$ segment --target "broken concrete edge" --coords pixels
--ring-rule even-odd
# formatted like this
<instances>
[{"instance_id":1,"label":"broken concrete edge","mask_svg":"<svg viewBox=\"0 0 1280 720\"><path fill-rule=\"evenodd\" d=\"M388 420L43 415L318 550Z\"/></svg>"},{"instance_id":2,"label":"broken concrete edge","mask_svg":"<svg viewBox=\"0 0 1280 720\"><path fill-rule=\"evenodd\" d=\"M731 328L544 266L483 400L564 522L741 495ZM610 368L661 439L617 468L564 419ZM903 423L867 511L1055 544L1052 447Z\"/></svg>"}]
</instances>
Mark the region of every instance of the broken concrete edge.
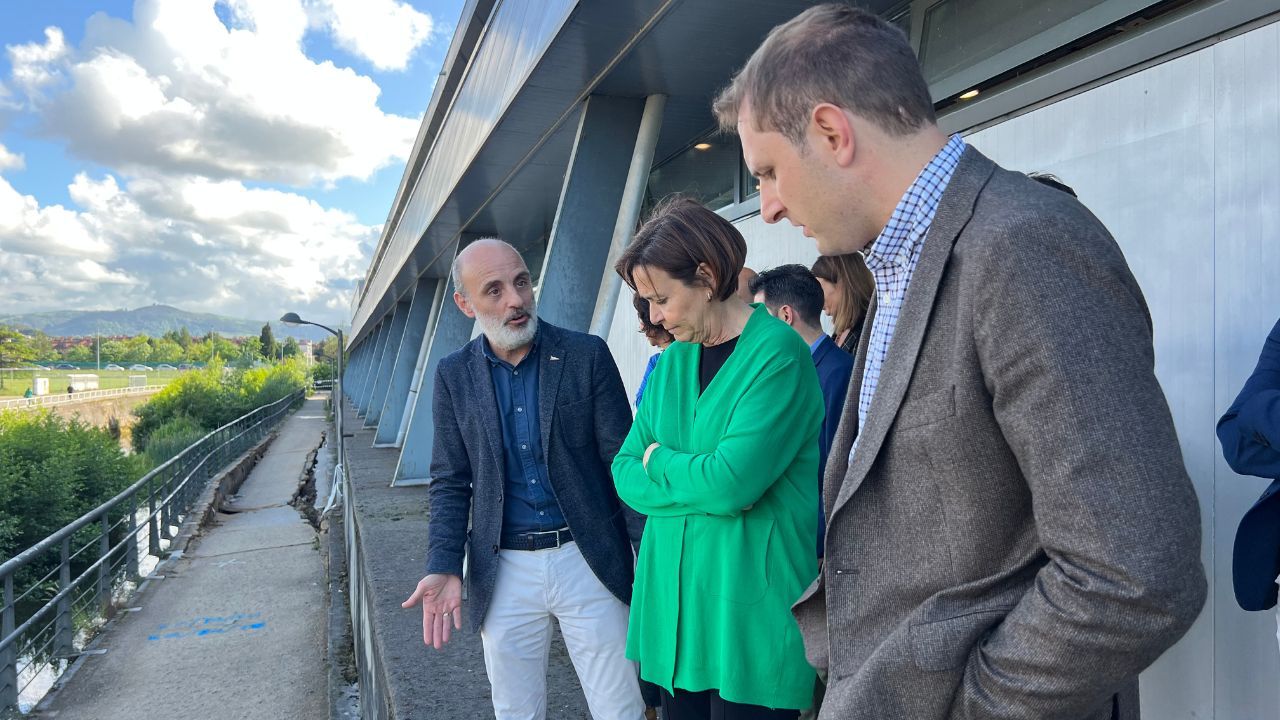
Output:
<instances>
[{"instance_id":1,"label":"broken concrete edge","mask_svg":"<svg viewBox=\"0 0 1280 720\"><path fill-rule=\"evenodd\" d=\"M144 598L155 579L163 579L162 571L183 556L190 543L211 520L225 501L237 492L253 468L265 453L277 433L273 430L256 445L243 453L226 468L212 479L193 505L170 544L166 556L159 561L150 576L142 579L137 588L120 602L125 605L136 604ZM98 647L109 632L124 614L111 607L106 614L107 618L78 656L52 684L49 690L26 717L31 720L55 717L46 713L48 706Z\"/></svg>"},{"instance_id":2,"label":"broken concrete edge","mask_svg":"<svg viewBox=\"0 0 1280 720\"><path fill-rule=\"evenodd\" d=\"M347 575L343 520L341 514L333 513L321 518L321 532L326 536L320 545L328 582L327 605L326 661L328 680L329 716L331 720L346 720L350 715L343 710L346 701L344 694L347 688L358 682L347 592Z\"/></svg>"}]
</instances>

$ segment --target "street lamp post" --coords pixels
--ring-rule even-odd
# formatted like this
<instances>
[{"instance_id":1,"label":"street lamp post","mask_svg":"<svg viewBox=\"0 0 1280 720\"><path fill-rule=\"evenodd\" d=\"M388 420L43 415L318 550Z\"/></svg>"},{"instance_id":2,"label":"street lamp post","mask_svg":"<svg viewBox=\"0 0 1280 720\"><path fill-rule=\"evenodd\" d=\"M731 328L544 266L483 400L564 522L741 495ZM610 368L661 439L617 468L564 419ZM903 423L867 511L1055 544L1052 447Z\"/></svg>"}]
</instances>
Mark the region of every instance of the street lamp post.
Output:
<instances>
[{"instance_id":1,"label":"street lamp post","mask_svg":"<svg viewBox=\"0 0 1280 720\"><path fill-rule=\"evenodd\" d=\"M341 383L344 369L343 364L344 345L342 332L318 323L302 320L297 313L290 312L281 317L280 321L288 326L311 325L324 329L337 337L337 376L334 381L340 391L335 394L331 388L331 394L334 404L334 410L340 436L343 430L342 419L342 412Z\"/></svg>"}]
</instances>

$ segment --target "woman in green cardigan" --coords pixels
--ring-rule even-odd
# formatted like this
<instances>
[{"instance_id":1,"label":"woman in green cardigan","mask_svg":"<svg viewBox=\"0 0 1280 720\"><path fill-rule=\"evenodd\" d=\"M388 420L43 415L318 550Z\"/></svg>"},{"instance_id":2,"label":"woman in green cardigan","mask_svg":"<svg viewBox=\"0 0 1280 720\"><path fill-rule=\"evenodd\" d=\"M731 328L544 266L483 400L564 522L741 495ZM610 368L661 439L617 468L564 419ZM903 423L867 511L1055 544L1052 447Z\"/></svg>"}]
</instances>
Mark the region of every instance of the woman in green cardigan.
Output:
<instances>
[{"instance_id":1,"label":"woman in green cardigan","mask_svg":"<svg viewBox=\"0 0 1280 720\"><path fill-rule=\"evenodd\" d=\"M735 296L738 273L745 261L746 244L733 225L696 203L679 199L657 210L616 265L619 273L650 305L651 319L676 337L651 377L634 424L612 465L619 498L649 518L639 553L626 653L640 664L642 677L662 688L664 718L794 718L812 702L815 674L805 659L802 641L789 608L818 573L811 541L816 532L818 437L824 410L816 373L807 347L795 333L760 306L747 304Z\"/></svg>"}]
</instances>

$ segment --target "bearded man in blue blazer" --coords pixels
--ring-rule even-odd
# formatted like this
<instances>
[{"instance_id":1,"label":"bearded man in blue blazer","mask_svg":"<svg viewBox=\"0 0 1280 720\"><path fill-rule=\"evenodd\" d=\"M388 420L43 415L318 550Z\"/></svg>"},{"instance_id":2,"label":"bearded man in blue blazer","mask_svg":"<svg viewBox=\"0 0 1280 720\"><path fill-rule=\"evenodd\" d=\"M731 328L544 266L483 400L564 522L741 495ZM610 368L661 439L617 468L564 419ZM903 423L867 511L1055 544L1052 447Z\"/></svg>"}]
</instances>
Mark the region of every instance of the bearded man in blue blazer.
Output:
<instances>
[{"instance_id":1,"label":"bearded man in blue blazer","mask_svg":"<svg viewBox=\"0 0 1280 720\"><path fill-rule=\"evenodd\" d=\"M480 324L482 335L439 362L434 385L434 429L426 574L403 607L422 606L425 642L439 649L463 623L460 615L464 556L469 578L469 628L480 631L496 718L537 720L546 716L546 668L553 616L557 620L594 718L638 720L644 712L635 665L624 656L633 576L633 541L638 544L644 520L619 502L609 468L630 427L632 415L619 372L603 339L559 328L537 318L531 275L519 252L503 241L485 238L469 245L457 255L452 271L457 307Z\"/></svg>"}]
</instances>

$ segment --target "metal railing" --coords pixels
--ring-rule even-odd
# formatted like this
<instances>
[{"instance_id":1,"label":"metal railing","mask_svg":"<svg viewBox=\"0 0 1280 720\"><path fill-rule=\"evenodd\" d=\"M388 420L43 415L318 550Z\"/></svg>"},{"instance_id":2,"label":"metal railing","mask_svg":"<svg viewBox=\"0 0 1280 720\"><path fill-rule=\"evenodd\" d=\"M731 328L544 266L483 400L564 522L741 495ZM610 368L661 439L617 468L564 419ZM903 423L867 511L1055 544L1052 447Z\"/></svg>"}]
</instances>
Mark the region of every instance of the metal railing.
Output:
<instances>
[{"instance_id":1,"label":"metal railing","mask_svg":"<svg viewBox=\"0 0 1280 720\"><path fill-rule=\"evenodd\" d=\"M143 386L107 389L90 390L71 393L55 393L27 398L20 398L0 400L0 410L15 408L44 407L81 402L88 400L107 397L122 396L154 393L164 388L161 384Z\"/></svg>"},{"instance_id":2,"label":"metal railing","mask_svg":"<svg viewBox=\"0 0 1280 720\"><path fill-rule=\"evenodd\" d=\"M91 629L109 615L116 602L125 599L163 556L195 501L221 469L268 434L305 394L301 389L273 403L260 407L213 431L149 473L115 497L0 566L0 580L3 584L3 606L0 612L0 714L19 708L20 697L37 680L46 685L86 648Z\"/></svg>"}]
</instances>

